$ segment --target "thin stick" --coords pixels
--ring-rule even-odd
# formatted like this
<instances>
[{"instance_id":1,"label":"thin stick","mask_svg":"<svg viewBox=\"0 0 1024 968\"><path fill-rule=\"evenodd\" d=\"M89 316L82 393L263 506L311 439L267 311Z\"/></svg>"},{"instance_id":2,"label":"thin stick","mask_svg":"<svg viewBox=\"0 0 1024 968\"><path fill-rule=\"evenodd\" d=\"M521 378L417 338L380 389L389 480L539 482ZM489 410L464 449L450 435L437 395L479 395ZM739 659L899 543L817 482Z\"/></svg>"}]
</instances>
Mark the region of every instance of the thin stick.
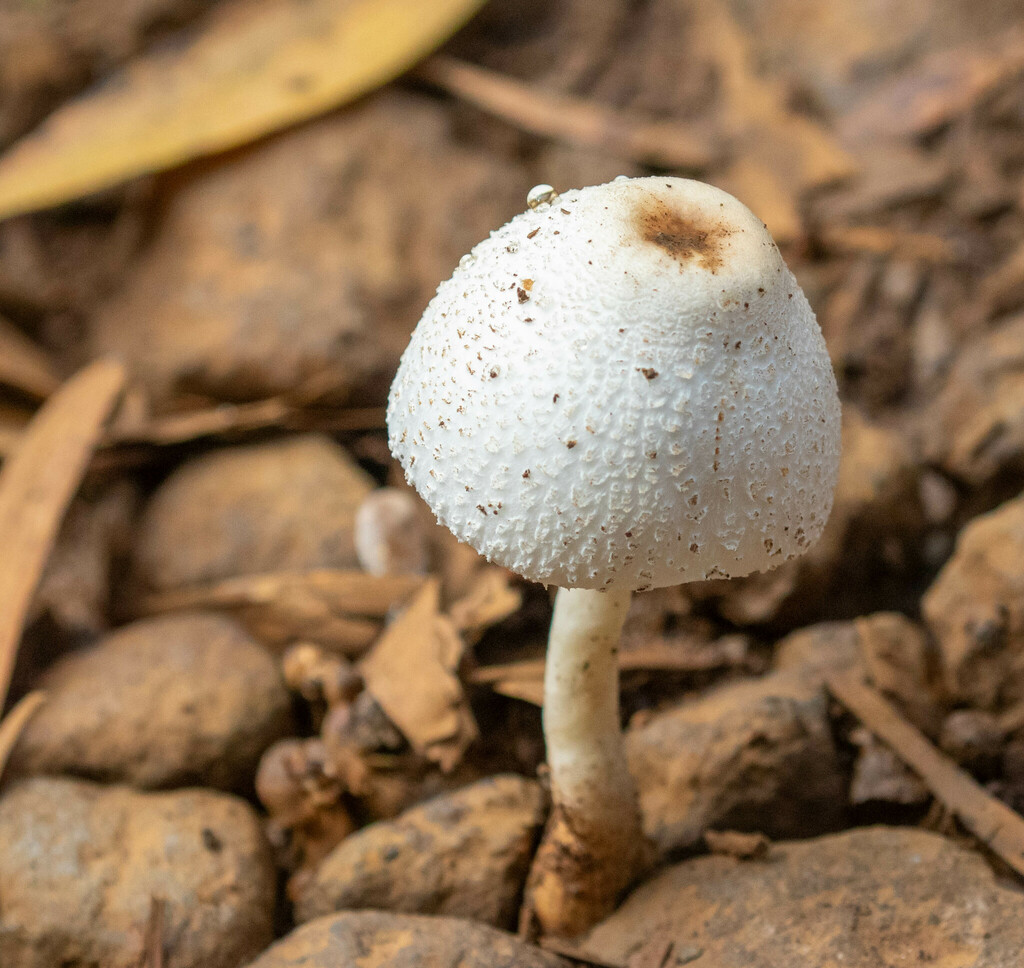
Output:
<instances>
[{"instance_id":1,"label":"thin stick","mask_svg":"<svg viewBox=\"0 0 1024 968\"><path fill-rule=\"evenodd\" d=\"M868 729L887 744L909 766L917 773L935 797L957 816L964 826L1019 874L1024 875L1024 818L991 795L948 757L941 753L914 727L905 721L896 709L851 671L830 676L826 682L833 695L861 720Z\"/></svg>"},{"instance_id":2,"label":"thin stick","mask_svg":"<svg viewBox=\"0 0 1024 968\"><path fill-rule=\"evenodd\" d=\"M445 56L435 56L424 63L415 72L418 77L530 133L579 146L597 148L642 164L699 171L709 168L722 152L708 128L676 122L637 118L632 114L580 99L542 91L492 71Z\"/></svg>"},{"instance_id":3,"label":"thin stick","mask_svg":"<svg viewBox=\"0 0 1024 968\"><path fill-rule=\"evenodd\" d=\"M45 694L41 691L34 691L24 696L0 722L0 779L2 779L3 773L14 746L26 725L45 700Z\"/></svg>"},{"instance_id":4,"label":"thin stick","mask_svg":"<svg viewBox=\"0 0 1024 968\"><path fill-rule=\"evenodd\" d=\"M124 386L124 371L118 363L101 360L84 369L53 394L29 424L16 451L0 468L0 537L4 544L4 554L0 558L0 709L5 702L25 621L36 588L67 509L80 484L110 414Z\"/></svg>"},{"instance_id":5,"label":"thin stick","mask_svg":"<svg viewBox=\"0 0 1024 968\"><path fill-rule=\"evenodd\" d=\"M618 666L620 673L653 672L695 673L712 671L739 664L724 654L724 650L716 649L712 646L703 648L699 651L682 652L669 646L651 645L618 652ZM539 658L500 664L481 666L471 671L468 676L469 681L479 685L491 685L509 680L543 680L546 660Z\"/></svg>"}]
</instances>

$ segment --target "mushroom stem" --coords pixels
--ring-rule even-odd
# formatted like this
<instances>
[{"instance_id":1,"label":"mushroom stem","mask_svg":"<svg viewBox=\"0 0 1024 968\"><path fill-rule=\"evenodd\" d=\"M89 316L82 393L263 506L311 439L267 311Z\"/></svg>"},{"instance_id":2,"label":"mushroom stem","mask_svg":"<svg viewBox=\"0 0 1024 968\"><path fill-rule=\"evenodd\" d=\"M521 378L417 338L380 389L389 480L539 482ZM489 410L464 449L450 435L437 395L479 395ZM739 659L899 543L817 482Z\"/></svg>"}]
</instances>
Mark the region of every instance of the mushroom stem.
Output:
<instances>
[{"instance_id":1,"label":"mushroom stem","mask_svg":"<svg viewBox=\"0 0 1024 968\"><path fill-rule=\"evenodd\" d=\"M551 816L530 873L522 928L527 932L538 927L543 934L571 936L584 931L613 910L617 898L645 865L649 848L642 832L636 789L628 769L619 716L618 642L631 598L630 590L558 589L546 660L543 718L553 805Z\"/></svg>"},{"instance_id":2,"label":"mushroom stem","mask_svg":"<svg viewBox=\"0 0 1024 968\"><path fill-rule=\"evenodd\" d=\"M633 781L628 772L620 725L619 702L618 643L632 596L629 590L558 589L551 626L545 670L543 724L552 789L556 805L576 813L597 811L611 789L627 792L635 803Z\"/></svg>"}]
</instances>

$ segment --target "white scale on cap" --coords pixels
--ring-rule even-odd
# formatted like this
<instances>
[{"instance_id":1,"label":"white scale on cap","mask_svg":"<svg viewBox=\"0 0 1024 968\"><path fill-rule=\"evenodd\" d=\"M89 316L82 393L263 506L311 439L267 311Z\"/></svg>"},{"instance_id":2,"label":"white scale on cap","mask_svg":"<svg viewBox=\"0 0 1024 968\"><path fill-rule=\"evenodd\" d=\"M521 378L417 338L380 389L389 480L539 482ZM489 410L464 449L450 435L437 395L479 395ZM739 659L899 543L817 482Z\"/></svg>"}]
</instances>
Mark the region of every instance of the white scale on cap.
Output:
<instances>
[{"instance_id":1,"label":"white scale on cap","mask_svg":"<svg viewBox=\"0 0 1024 968\"><path fill-rule=\"evenodd\" d=\"M806 299L760 219L729 194L696 181L649 176L560 193L544 184L530 191L529 208L480 243L440 287L412 336L390 393L388 420L391 447L410 481L449 529L491 560L534 580L565 587L642 589L769 569L813 545L829 515L838 470L840 413L835 381L819 326Z\"/></svg>"}]
</instances>

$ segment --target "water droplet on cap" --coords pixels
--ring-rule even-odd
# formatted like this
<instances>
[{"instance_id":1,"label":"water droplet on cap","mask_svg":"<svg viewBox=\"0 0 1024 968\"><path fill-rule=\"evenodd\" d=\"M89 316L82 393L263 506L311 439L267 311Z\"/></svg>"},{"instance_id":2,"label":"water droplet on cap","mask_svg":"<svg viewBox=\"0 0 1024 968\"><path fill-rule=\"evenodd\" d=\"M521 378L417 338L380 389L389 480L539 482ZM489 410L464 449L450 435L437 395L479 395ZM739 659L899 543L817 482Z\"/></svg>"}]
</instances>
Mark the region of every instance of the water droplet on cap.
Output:
<instances>
[{"instance_id":1,"label":"water droplet on cap","mask_svg":"<svg viewBox=\"0 0 1024 968\"><path fill-rule=\"evenodd\" d=\"M625 175L619 175L612 179L616 182L619 182L629 180L629 176Z\"/></svg>"},{"instance_id":2,"label":"water droplet on cap","mask_svg":"<svg viewBox=\"0 0 1024 968\"><path fill-rule=\"evenodd\" d=\"M535 209L543 204L551 204L559 195L552 186L547 184L541 184L532 188L527 195L527 204L530 209Z\"/></svg>"}]
</instances>

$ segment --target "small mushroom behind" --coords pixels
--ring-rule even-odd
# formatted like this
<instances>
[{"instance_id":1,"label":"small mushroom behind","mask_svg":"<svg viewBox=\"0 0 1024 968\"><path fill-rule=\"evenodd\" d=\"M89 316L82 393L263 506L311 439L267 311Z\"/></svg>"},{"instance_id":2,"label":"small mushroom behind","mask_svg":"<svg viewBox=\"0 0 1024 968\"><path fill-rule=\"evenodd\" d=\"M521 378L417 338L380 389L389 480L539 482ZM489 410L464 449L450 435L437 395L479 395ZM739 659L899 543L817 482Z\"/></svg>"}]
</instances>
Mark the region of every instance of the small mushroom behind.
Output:
<instances>
[{"instance_id":1,"label":"small mushroom behind","mask_svg":"<svg viewBox=\"0 0 1024 968\"><path fill-rule=\"evenodd\" d=\"M554 809L530 878L526 910L545 934L577 934L608 912L649 856L620 732L616 646L632 592L695 580L739 576L771 568L806 551L820 534L831 509L839 457L839 408L835 379L815 316L763 224L736 199L708 185L677 178L652 176L534 198L526 210L474 248L429 304L402 359L388 402L389 443L410 481L449 530L493 561L531 580L558 585L545 678L544 724Z\"/></svg>"},{"instance_id":2,"label":"small mushroom behind","mask_svg":"<svg viewBox=\"0 0 1024 968\"><path fill-rule=\"evenodd\" d=\"M361 567L371 575L401 574L423 574L427 572L429 561L428 539L422 514L422 507L411 492L403 489L384 487L371 492L360 504L354 519L354 540L356 553Z\"/></svg>"}]
</instances>

